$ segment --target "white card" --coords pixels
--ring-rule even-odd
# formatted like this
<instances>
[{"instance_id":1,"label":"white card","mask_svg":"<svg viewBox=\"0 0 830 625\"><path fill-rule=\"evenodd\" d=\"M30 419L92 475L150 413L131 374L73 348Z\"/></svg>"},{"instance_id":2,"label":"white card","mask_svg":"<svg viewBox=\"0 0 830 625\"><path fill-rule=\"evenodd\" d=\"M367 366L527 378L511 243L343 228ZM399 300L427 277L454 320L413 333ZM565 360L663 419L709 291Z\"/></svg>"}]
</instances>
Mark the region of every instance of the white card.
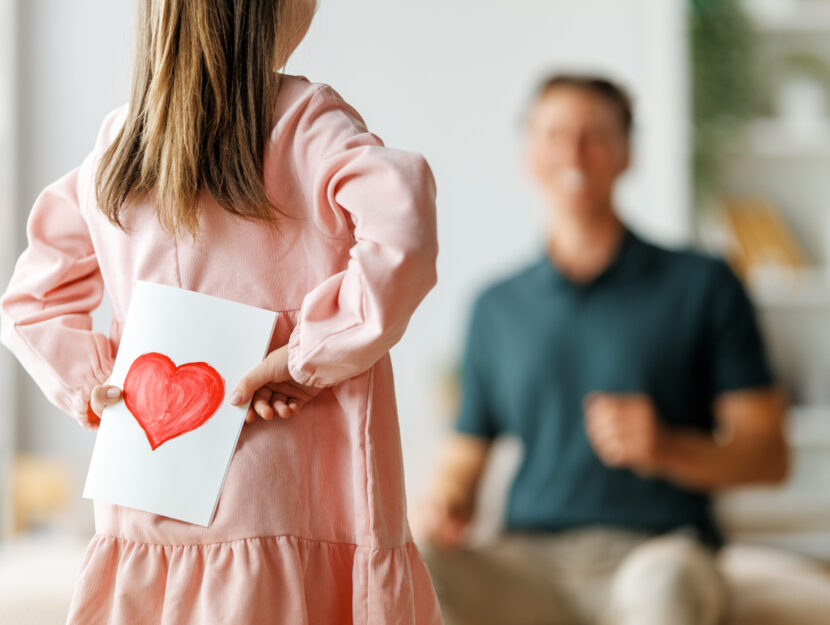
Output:
<instances>
[{"instance_id":1,"label":"white card","mask_svg":"<svg viewBox=\"0 0 830 625\"><path fill-rule=\"evenodd\" d=\"M229 397L239 380L261 361L267 351L279 313L169 286L140 281L136 282L113 372L108 383L124 389L124 400L105 409L96 438L83 496L153 513L204 526L211 524L218 499L248 408L229 405Z\"/></svg>"}]
</instances>

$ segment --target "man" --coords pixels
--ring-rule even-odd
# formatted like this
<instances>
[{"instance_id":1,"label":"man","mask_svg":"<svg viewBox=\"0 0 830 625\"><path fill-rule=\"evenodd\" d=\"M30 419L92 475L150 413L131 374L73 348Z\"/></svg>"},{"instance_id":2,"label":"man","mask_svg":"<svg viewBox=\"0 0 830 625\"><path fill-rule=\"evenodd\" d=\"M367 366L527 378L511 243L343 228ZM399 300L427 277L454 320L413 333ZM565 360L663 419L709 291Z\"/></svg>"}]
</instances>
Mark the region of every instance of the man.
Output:
<instances>
[{"instance_id":1,"label":"man","mask_svg":"<svg viewBox=\"0 0 830 625\"><path fill-rule=\"evenodd\" d=\"M787 474L788 458L783 429L784 404L774 389L752 307L740 283L723 262L696 253L665 250L639 239L620 222L613 203L614 184L629 166L632 111L626 92L604 79L580 76L555 76L539 88L527 120L527 156L530 172L545 196L549 210L545 252L533 265L487 289L475 303L465 354L460 415L427 506L421 510L423 546L449 624L454 625L546 625L598 623L621 625L716 625L724 614L725 593L713 556L722 539L710 511L710 494L743 484L780 482ZM506 512L507 534L492 546L475 550L463 547L464 533L472 517L475 492L492 440L500 434L513 434L523 442L523 458L511 489Z\"/></svg>"}]
</instances>

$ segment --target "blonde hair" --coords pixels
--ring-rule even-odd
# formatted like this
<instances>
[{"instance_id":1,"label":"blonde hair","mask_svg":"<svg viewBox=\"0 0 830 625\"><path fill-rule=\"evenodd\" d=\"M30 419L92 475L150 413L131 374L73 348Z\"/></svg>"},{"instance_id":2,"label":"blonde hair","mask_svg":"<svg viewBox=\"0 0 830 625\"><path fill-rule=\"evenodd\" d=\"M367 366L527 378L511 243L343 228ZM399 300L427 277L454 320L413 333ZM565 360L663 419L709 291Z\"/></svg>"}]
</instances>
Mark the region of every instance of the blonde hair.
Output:
<instances>
[{"instance_id":1,"label":"blonde hair","mask_svg":"<svg viewBox=\"0 0 830 625\"><path fill-rule=\"evenodd\" d=\"M124 208L153 196L160 224L175 235L185 232L198 236L199 193L205 188L222 208L241 217L272 221L278 211L266 195L263 167L265 149L275 118L275 106L280 84L279 68L285 62L288 32L280 32L292 0L140 0L136 60L130 105L122 129L102 157L95 180L98 205L111 222L123 229L122 218Z\"/></svg>"}]
</instances>

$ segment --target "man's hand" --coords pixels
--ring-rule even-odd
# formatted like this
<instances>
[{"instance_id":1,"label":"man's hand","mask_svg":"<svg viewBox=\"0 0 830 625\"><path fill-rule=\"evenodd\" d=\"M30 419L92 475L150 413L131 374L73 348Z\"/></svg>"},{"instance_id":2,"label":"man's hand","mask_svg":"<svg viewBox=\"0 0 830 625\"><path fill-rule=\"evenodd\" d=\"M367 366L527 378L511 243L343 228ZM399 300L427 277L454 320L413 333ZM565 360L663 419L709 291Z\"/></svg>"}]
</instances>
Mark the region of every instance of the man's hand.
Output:
<instances>
[{"instance_id":1,"label":"man's hand","mask_svg":"<svg viewBox=\"0 0 830 625\"><path fill-rule=\"evenodd\" d=\"M410 515L410 521L414 535L420 540L425 540L433 543L440 547L450 549L460 547L465 541L467 533L473 517L473 507L469 501L464 501L459 493L439 492L430 493L430 496L418 503Z\"/></svg>"},{"instance_id":2,"label":"man's hand","mask_svg":"<svg viewBox=\"0 0 830 625\"><path fill-rule=\"evenodd\" d=\"M240 406L253 401L246 416L246 422L250 423L258 416L265 420L272 420L276 414L281 418L286 419L294 415L315 396L321 392L322 388L300 385L291 378L288 369L288 347L285 345L273 351L258 365L241 380L232 394L230 404Z\"/></svg>"},{"instance_id":3,"label":"man's hand","mask_svg":"<svg viewBox=\"0 0 830 625\"><path fill-rule=\"evenodd\" d=\"M431 542L442 548L457 548L464 544L473 518L477 486L482 474L488 454L490 442L475 436L454 433L446 443L442 453L438 475L427 497L418 503L411 512L410 517L411 526L416 539Z\"/></svg>"},{"instance_id":4,"label":"man's hand","mask_svg":"<svg viewBox=\"0 0 830 625\"><path fill-rule=\"evenodd\" d=\"M652 475L658 472L661 446L665 434L652 399L644 394L622 394L592 393L584 400L585 425L588 438L599 458L608 466L622 468L629 468L640 474Z\"/></svg>"}]
</instances>

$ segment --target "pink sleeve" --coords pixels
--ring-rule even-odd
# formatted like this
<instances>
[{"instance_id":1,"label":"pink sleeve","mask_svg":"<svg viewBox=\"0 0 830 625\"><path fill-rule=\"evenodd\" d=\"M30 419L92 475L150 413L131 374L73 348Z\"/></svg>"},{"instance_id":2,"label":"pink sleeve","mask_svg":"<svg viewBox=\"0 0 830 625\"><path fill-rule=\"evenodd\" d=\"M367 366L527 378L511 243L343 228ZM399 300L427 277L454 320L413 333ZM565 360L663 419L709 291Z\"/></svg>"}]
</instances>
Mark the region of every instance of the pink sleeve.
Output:
<instances>
[{"instance_id":1,"label":"pink sleeve","mask_svg":"<svg viewBox=\"0 0 830 625\"><path fill-rule=\"evenodd\" d=\"M323 86L311 98L296 131L295 156L299 175L316 222L331 232L345 232L351 244L347 268L323 281L304 297L297 324L289 340L289 371L295 380L308 386L331 386L367 370L400 339L416 307L436 282L437 244L435 206L435 183L428 165L421 155L386 148L378 137L368 132L361 117L329 87Z\"/></svg>"},{"instance_id":2,"label":"pink sleeve","mask_svg":"<svg viewBox=\"0 0 830 625\"><path fill-rule=\"evenodd\" d=\"M99 305L103 294L103 282L86 223L79 209L79 168L47 187L36 200L27 224L28 246L19 259L7 289L0 299L0 339L15 355L52 403L78 419L85 420L87 403L93 387L105 381L113 368L113 348L107 336L92 331L90 312ZM82 167L89 166L89 158Z\"/></svg>"}]
</instances>

